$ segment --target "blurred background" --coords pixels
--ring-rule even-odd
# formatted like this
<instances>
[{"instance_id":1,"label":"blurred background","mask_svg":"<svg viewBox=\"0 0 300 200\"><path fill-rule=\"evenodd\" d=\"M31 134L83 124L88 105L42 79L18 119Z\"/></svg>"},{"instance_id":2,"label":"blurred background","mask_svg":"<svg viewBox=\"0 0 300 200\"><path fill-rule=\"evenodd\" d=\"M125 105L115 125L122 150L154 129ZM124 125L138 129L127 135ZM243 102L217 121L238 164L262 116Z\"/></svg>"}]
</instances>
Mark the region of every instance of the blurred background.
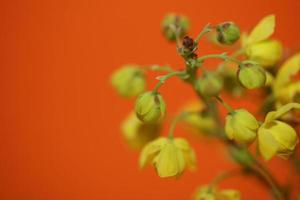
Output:
<instances>
[{"instance_id":1,"label":"blurred background","mask_svg":"<svg viewBox=\"0 0 300 200\"><path fill-rule=\"evenodd\" d=\"M120 133L120 124L133 108L133 100L125 100L119 97L110 85L109 79L112 72L123 64L131 63L144 64L169 64L179 69L182 65L182 61L176 54L175 46L164 39L160 31L160 21L167 12L176 12L184 14L190 18L192 26L190 35L195 36L207 22L216 23L230 20L239 24L242 30L250 30L263 16L273 13L277 15L277 27L275 35L286 47L285 54L300 51L299 0L228 0L224 1L210 0L154 0L150 1L132 0L88 0L84 1L74 0L53 0L49 1L25 0L0 1L0 93L0 200L57 200L76 199L80 200L109 199L185 200L190 199L197 186L208 182L221 171L236 167L226 155L222 145L210 140L196 139L179 128L175 133L187 137L197 152L198 169L195 173L187 172L178 180L159 179L152 167L142 171L137 166L138 153L128 148ZM247 176L227 180L221 184L223 188L239 189L242 193L243 199L249 200L256 199L267 200L271 198L266 188L253 177ZM191 89L175 79L171 79L161 90L168 105L168 113L175 113L188 99L196 98ZM279 181L300 183L295 177L291 168L285 161L275 158L268 164ZM238 99L233 106L255 109L255 102L251 99ZM200 48L199 53L221 52L222 50L206 45ZM149 89L155 84L154 75L149 75Z\"/></svg>"}]
</instances>

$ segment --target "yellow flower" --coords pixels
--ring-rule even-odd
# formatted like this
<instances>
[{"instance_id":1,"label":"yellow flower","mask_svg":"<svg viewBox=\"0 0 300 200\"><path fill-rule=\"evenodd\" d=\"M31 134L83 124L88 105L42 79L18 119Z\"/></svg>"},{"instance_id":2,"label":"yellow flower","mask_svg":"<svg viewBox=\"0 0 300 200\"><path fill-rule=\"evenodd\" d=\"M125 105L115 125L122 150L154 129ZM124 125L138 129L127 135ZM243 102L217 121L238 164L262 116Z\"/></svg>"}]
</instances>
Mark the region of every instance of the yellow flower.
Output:
<instances>
[{"instance_id":1,"label":"yellow flower","mask_svg":"<svg viewBox=\"0 0 300 200\"><path fill-rule=\"evenodd\" d=\"M231 189L219 190L216 187L202 186L196 192L194 199L197 200L240 200L241 198L240 192L236 190Z\"/></svg>"},{"instance_id":2,"label":"yellow flower","mask_svg":"<svg viewBox=\"0 0 300 200\"><path fill-rule=\"evenodd\" d=\"M273 82L273 92L276 99L276 106L279 107L284 104L292 102L295 102L300 103L300 99L297 99L297 95L298 97L300 93L300 81L292 81L291 77L296 74L300 72L300 53L298 53L293 56L286 61L279 70Z\"/></svg>"},{"instance_id":3,"label":"yellow flower","mask_svg":"<svg viewBox=\"0 0 300 200\"><path fill-rule=\"evenodd\" d=\"M269 67L274 65L280 60L282 53L282 46L280 42L276 40L269 40L269 37L274 33L275 27L275 15L268 15L261 20L255 27L247 37L246 34L243 34L242 39L242 44L245 50L246 56L247 54L248 59L258 62L261 66L265 67Z\"/></svg>"},{"instance_id":4,"label":"yellow flower","mask_svg":"<svg viewBox=\"0 0 300 200\"><path fill-rule=\"evenodd\" d=\"M183 173L184 169L194 169L196 164L196 159L195 154L186 140L182 138L169 139L168 138L161 137L147 144L143 149L141 153L139 163L140 167L144 167L148 164L152 163L156 170L158 175L163 178L168 177L178 177Z\"/></svg>"},{"instance_id":5,"label":"yellow flower","mask_svg":"<svg viewBox=\"0 0 300 200\"><path fill-rule=\"evenodd\" d=\"M204 112L205 107L203 103L198 100L191 102L184 106L184 107L182 110L189 113L185 118L184 116L184 121L187 125L189 127L193 129L194 130L199 131L210 132L214 130L216 126L215 121L212 116L211 116Z\"/></svg>"},{"instance_id":6,"label":"yellow flower","mask_svg":"<svg viewBox=\"0 0 300 200\"><path fill-rule=\"evenodd\" d=\"M277 120L288 112L292 109L300 109L300 104L296 103L290 103L281 107L276 111L269 112L266 117L264 122L258 130L258 147L261 154L265 160L269 160L276 155L281 157L286 158L292 154L298 142L298 138L296 133L294 129L288 124L281 121Z\"/></svg>"},{"instance_id":7,"label":"yellow flower","mask_svg":"<svg viewBox=\"0 0 300 200\"><path fill-rule=\"evenodd\" d=\"M256 137L256 133L259 126L257 121L253 115L247 111L243 109L238 109L233 112L228 114L226 117L225 130L226 134L229 139L234 140L241 143L249 143L253 142Z\"/></svg>"},{"instance_id":8,"label":"yellow flower","mask_svg":"<svg viewBox=\"0 0 300 200\"><path fill-rule=\"evenodd\" d=\"M135 149L139 149L146 145L149 142L153 140L158 137L160 129L160 124L147 124L143 123L138 119L137 118L134 112L131 112L130 114L121 125L122 134L125 139L131 148Z\"/></svg>"}]
</instances>

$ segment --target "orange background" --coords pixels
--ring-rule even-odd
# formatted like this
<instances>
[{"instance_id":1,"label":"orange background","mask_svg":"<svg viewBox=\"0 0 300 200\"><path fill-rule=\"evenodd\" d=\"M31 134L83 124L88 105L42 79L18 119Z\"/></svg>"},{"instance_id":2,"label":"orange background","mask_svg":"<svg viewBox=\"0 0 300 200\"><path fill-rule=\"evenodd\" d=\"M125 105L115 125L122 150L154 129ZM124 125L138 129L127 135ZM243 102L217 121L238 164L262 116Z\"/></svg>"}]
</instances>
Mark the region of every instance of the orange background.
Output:
<instances>
[{"instance_id":1,"label":"orange background","mask_svg":"<svg viewBox=\"0 0 300 200\"><path fill-rule=\"evenodd\" d=\"M276 35L288 48L288 53L300 50L299 0L233 0L221 1L183 0L179 1L169 0L154 0L150 1L134 0L88 0L84 1L74 0L54 0L46 1L32 0L22 1L13 0L0 2L0 71L0 134L0 200L54 200L79 199L83 200L104 199L156 199L189 199L197 185L206 183L222 170L233 167L220 145L210 141L190 141L197 152L199 167L196 173L187 172L178 180L163 180L157 177L152 167L140 172L137 165L138 154L127 147L120 134L119 124L132 108L133 102L121 99L110 86L109 77L113 70L125 63L182 65L182 61L177 55L173 45L165 41L160 32L160 21L167 12L173 11L183 13L190 17L192 24L191 35L195 36L207 22L216 23L232 19L244 29L248 30L263 16L274 12L277 16L277 28ZM186 101L187 97L194 98L193 91L179 81L173 79L161 88L168 105L168 110L171 114ZM242 191L244 199L270 199L267 190L251 177L229 179L223 184L224 188L236 188ZM286 181L289 167L284 160L274 159L269 165L280 181ZM237 105L255 108L250 101L243 101ZM205 47L200 52L214 53L215 48ZM151 75L150 87L154 85L153 75ZM178 130L177 135L189 135Z\"/></svg>"}]
</instances>

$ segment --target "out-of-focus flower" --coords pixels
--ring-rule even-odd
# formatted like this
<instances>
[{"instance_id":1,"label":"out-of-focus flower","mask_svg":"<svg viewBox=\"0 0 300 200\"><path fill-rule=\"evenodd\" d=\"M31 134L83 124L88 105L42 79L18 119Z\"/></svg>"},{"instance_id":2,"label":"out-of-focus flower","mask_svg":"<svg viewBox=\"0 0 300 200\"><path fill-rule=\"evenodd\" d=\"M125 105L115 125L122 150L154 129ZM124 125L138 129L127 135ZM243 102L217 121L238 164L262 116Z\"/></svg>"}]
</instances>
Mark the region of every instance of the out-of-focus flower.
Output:
<instances>
[{"instance_id":1,"label":"out-of-focus flower","mask_svg":"<svg viewBox=\"0 0 300 200\"><path fill-rule=\"evenodd\" d=\"M182 15L172 13L167 15L166 15L163 20L161 25L163 34L168 40L173 41L176 39L176 31L178 31L178 35L179 37L183 37L187 32L189 28L190 24L190 23L187 17Z\"/></svg>"},{"instance_id":2,"label":"out-of-focus flower","mask_svg":"<svg viewBox=\"0 0 300 200\"><path fill-rule=\"evenodd\" d=\"M125 139L131 148L136 149L140 149L145 146L145 145L159 136L160 127L160 123L148 124L142 123L136 116L134 112L131 112L129 115L122 124L121 126L122 134Z\"/></svg>"},{"instance_id":3,"label":"out-of-focus flower","mask_svg":"<svg viewBox=\"0 0 300 200\"><path fill-rule=\"evenodd\" d=\"M259 125L255 117L245 109L238 109L233 112L229 113L226 117L225 131L228 138L232 140L234 140L241 143L249 143L253 142L256 137L257 133L256 134L258 127L259 129Z\"/></svg>"},{"instance_id":4,"label":"out-of-focus flower","mask_svg":"<svg viewBox=\"0 0 300 200\"><path fill-rule=\"evenodd\" d=\"M141 167L145 167L147 164L151 164L155 167L157 172L159 176L163 178L168 177L177 177L181 175L185 169L194 169L196 165L196 158L195 154L193 150L185 139L181 138L176 138L172 139L161 137L147 144L143 149L141 153L139 162Z\"/></svg>"},{"instance_id":5,"label":"out-of-focus flower","mask_svg":"<svg viewBox=\"0 0 300 200\"><path fill-rule=\"evenodd\" d=\"M198 188L195 194L194 200L240 200L241 198L240 192L236 190L230 189L219 190L215 187L203 186Z\"/></svg>"},{"instance_id":6,"label":"out-of-focus flower","mask_svg":"<svg viewBox=\"0 0 300 200\"><path fill-rule=\"evenodd\" d=\"M244 33L242 39L243 37L242 45L245 50L246 56L251 60L258 62L261 66L265 67L269 67L273 66L280 60L282 53L282 46L280 42L276 40L270 40L269 37L274 33L275 25L275 15L268 15L261 20L255 27L247 37Z\"/></svg>"},{"instance_id":7,"label":"out-of-focus flower","mask_svg":"<svg viewBox=\"0 0 300 200\"><path fill-rule=\"evenodd\" d=\"M250 89L259 88L265 86L266 80L266 73L264 69L259 66L256 62L250 61L244 61L240 66L238 72L238 79L242 85L246 88Z\"/></svg>"},{"instance_id":8,"label":"out-of-focus flower","mask_svg":"<svg viewBox=\"0 0 300 200\"><path fill-rule=\"evenodd\" d=\"M186 124L188 128L192 128L194 130L198 132L210 133L215 130L216 124L214 123L216 123L212 116L205 112L205 107L203 103L199 100L194 100L196 101L191 101L191 102L187 104L182 108L183 112L189 113L183 119Z\"/></svg>"},{"instance_id":9,"label":"out-of-focus flower","mask_svg":"<svg viewBox=\"0 0 300 200\"><path fill-rule=\"evenodd\" d=\"M300 91L300 81L298 80L292 80L292 76L295 75L300 72L300 53L298 53L293 56L286 61L281 67L278 72L273 82L273 91L276 101L276 105L278 108L282 105L287 103L294 102L300 103L300 97L299 99Z\"/></svg>"},{"instance_id":10,"label":"out-of-focus flower","mask_svg":"<svg viewBox=\"0 0 300 200\"><path fill-rule=\"evenodd\" d=\"M146 83L145 78L144 71L141 69L136 65L126 65L114 72L111 78L111 82L112 84L119 94L125 97L131 97L136 96L140 94L144 91Z\"/></svg>"},{"instance_id":11,"label":"out-of-focus flower","mask_svg":"<svg viewBox=\"0 0 300 200\"><path fill-rule=\"evenodd\" d=\"M217 39L219 43L227 45L231 45L237 41L240 37L240 30L238 26L235 23L231 22L223 22L225 23L218 24L216 28L217 34Z\"/></svg>"},{"instance_id":12,"label":"out-of-focus flower","mask_svg":"<svg viewBox=\"0 0 300 200\"><path fill-rule=\"evenodd\" d=\"M162 119L163 118L165 114L166 106L162 97L160 94L150 91L142 94L138 97L135 103L135 111L137 116L142 122L147 123L155 123Z\"/></svg>"},{"instance_id":13,"label":"out-of-focus flower","mask_svg":"<svg viewBox=\"0 0 300 200\"><path fill-rule=\"evenodd\" d=\"M290 103L281 107L276 111L269 112L266 117L264 122L258 130L258 147L261 154L265 160L269 160L276 155L285 158L289 157L293 152L295 148L298 141L297 135L294 129L288 124L278 120L281 117L287 113L292 109L300 109L300 104L296 103Z\"/></svg>"},{"instance_id":14,"label":"out-of-focus flower","mask_svg":"<svg viewBox=\"0 0 300 200\"><path fill-rule=\"evenodd\" d=\"M223 86L223 83L221 78L217 73L211 72L205 72L203 76L198 79L196 83L196 90L205 96L217 96L220 92Z\"/></svg>"}]
</instances>

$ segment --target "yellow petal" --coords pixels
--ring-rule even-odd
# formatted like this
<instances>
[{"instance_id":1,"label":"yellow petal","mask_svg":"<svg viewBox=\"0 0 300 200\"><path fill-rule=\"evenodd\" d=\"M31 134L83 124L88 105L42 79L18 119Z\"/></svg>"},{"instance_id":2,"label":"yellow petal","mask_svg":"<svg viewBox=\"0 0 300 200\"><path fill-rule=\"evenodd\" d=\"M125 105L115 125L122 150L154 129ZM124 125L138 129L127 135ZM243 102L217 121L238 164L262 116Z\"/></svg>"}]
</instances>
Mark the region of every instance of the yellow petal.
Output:
<instances>
[{"instance_id":1,"label":"yellow petal","mask_svg":"<svg viewBox=\"0 0 300 200\"><path fill-rule=\"evenodd\" d=\"M241 198L240 192L236 190L228 189L224 190L219 191L221 192L217 192L217 200L240 200Z\"/></svg>"},{"instance_id":2,"label":"yellow petal","mask_svg":"<svg viewBox=\"0 0 300 200\"><path fill-rule=\"evenodd\" d=\"M143 149L140 155L139 163L140 167L144 167L144 166L152 161L153 161L154 157L158 154L162 147L166 144L167 140L166 138L161 137L147 144Z\"/></svg>"},{"instance_id":3,"label":"yellow petal","mask_svg":"<svg viewBox=\"0 0 300 200\"><path fill-rule=\"evenodd\" d=\"M276 79L275 79L273 88L275 93L281 88L285 86L290 80L291 76L292 76L296 74L300 71L300 53L298 53L293 56L286 61L279 70L276 76Z\"/></svg>"},{"instance_id":4,"label":"yellow petal","mask_svg":"<svg viewBox=\"0 0 300 200\"><path fill-rule=\"evenodd\" d=\"M270 37L274 32L276 20L275 19L275 15L269 15L260 20L259 22L252 31L249 36L247 42L248 45L262 41Z\"/></svg>"},{"instance_id":5,"label":"yellow petal","mask_svg":"<svg viewBox=\"0 0 300 200\"><path fill-rule=\"evenodd\" d=\"M159 176L164 178L165 177L179 176L183 172L185 165L184 157L182 151L175 146L172 141L167 141L167 142L163 147L157 157L154 164L157 170Z\"/></svg>"},{"instance_id":6,"label":"yellow petal","mask_svg":"<svg viewBox=\"0 0 300 200\"><path fill-rule=\"evenodd\" d=\"M264 128L264 126L263 126L259 128L258 133L258 146L260 153L263 157L265 160L269 160L274 156L275 156L277 151L279 147L279 145L268 129Z\"/></svg>"},{"instance_id":7,"label":"yellow petal","mask_svg":"<svg viewBox=\"0 0 300 200\"><path fill-rule=\"evenodd\" d=\"M300 104L298 103L289 103L285 105L280 107L277 111L272 111L267 114L265 121L266 123L279 118L283 116L283 115L287 113L292 109L300 109Z\"/></svg>"},{"instance_id":8,"label":"yellow petal","mask_svg":"<svg viewBox=\"0 0 300 200\"><path fill-rule=\"evenodd\" d=\"M186 166L186 167L190 169L190 170L194 170L196 167L196 155L194 151L190 146L189 144L185 139L181 138L175 138L174 141L175 146L182 151L185 160Z\"/></svg>"}]
</instances>

